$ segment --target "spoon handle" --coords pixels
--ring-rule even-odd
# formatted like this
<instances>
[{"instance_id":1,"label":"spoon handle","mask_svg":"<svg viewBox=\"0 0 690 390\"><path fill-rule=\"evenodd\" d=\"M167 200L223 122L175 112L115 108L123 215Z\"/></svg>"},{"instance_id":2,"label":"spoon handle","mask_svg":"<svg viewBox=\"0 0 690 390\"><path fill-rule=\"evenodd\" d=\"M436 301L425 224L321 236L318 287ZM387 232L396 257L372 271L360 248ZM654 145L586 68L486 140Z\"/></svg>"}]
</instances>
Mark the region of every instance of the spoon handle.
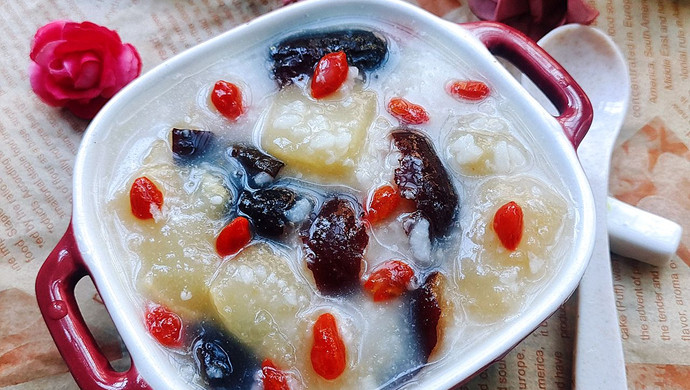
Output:
<instances>
[{"instance_id":1,"label":"spoon handle","mask_svg":"<svg viewBox=\"0 0 690 390\"><path fill-rule=\"evenodd\" d=\"M578 315L574 354L573 390L603 389L612 390L623 390L627 388L625 362L614 293L607 228L607 206L608 182L611 153L626 111L630 88L627 66L624 58L612 40L595 28L572 24L554 29L538 43L553 55L578 82L590 97L596 111L594 120L578 151L578 156L590 183L597 215L595 244L590 262L581 280L577 293ZM610 85L600 81L605 79Z\"/></svg>"},{"instance_id":2,"label":"spoon handle","mask_svg":"<svg viewBox=\"0 0 690 390\"><path fill-rule=\"evenodd\" d=\"M610 390L625 390L627 386L624 357L614 295L607 229L607 202L609 169L611 152L626 111L629 98L629 81L625 59L611 39L594 28L570 23L553 30L538 42L580 85L589 96L595 111L595 116L590 128L579 147L577 153L591 186L597 216L596 225L596 237L591 259L576 294L578 314L573 359L573 390L603 389ZM544 107L549 108L527 79L523 78L523 84Z\"/></svg>"},{"instance_id":3,"label":"spoon handle","mask_svg":"<svg viewBox=\"0 0 690 390\"><path fill-rule=\"evenodd\" d=\"M607 214L608 230L611 252L656 266L662 266L666 264L678 249L682 233L682 227L677 223L630 205L614 198L610 197L607 200Z\"/></svg>"}]
</instances>

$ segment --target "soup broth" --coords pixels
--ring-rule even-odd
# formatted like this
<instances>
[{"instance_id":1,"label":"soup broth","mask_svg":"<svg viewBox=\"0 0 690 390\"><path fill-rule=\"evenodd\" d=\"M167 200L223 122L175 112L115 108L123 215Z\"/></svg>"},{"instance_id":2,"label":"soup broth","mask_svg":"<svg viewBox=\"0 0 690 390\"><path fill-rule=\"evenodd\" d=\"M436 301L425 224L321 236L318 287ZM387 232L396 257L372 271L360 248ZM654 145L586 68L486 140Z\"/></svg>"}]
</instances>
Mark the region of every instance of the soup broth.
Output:
<instances>
[{"instance_id":1,"label":"soup broth","mask_svg":"<svg viewBox=\"0 0 690 390\"><path fill-rule=\"evenodd\" d=\"M373 389L399 386L430 364L445 365L496 327L516 317L552 278L571 247L576 214L571 196L507 98L483 74L430 38L389 26L354 26L301 31L213 63L200 73L183 77L156 99L122 122L121 127L141 129L142 138L128 151L127 162L110 183L107 211L123 240L123 257L142 306L141 320L193 388ZM316 99L315 71L329 54L343 52L349 63L333 82L330 75L338 65L323 64L323 76L336 90ZM239 89L239 115L229 114L212 98L221 79ZM143 202L145 218L135 215L135 202ZM134 190L138 179L146 178L152 185ZM154 186L163 200L155 201Z\"/></svg>"}]
</instances>

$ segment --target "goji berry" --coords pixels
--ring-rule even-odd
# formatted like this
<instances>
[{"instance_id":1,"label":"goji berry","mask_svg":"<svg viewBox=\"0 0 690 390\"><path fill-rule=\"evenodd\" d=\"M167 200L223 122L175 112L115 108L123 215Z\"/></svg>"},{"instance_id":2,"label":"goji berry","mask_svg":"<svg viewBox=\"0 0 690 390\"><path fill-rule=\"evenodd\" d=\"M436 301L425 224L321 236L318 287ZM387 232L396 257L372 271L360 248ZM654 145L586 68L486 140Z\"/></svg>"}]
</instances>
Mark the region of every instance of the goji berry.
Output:
<instances>
[{"instance_id":1,"label":"goji berry","mask_svg":"<svg viewBox=\"0 0 690 390\"><path fill-rule=\"evenodd\" d=\"M160 210L163 204L163 194L151 180L146 177L139 177L134 181L130 190L130 200L131 210L134 216L140 219L149 219L153 218L152 207L156 207Z\"/></svg>"},{"instance_id":2,"label":"goji berry","mask_svg":"<svg viewBox=\"0 0 690 390\"><path fill-rule=\"evenodd\" d=\"M395 188L389 185L384 185L386 186L379 187L374 193L368 207L366 218L369 222L373 224L386 219L397 209L401 202L401 198Z\"/></svg>"},{"instance_id":3,"label":"goji berry","mask_svg":"<svg viewBox=\"0 0 690 390\"><path fill-rule=\"evenodd\" d=\"M414 271L410 266L403 262L398 260L390 260L384 263L373 272L364 284L364 288L371 294L376 302L388 300L402 295L407 289L410 282L414 276Z\"/></svg>"},{"instance_id":4,"label":"goji berry","mask_svg":"<svg viewBox=\"0 0 690 390\"><path fill-rule=\"evenodd\" d=\"M234 254L239 251L251 241L251 233L249 219L240 216L231 221L220 233L216 240L216 252L222 257Z\"/></svg>"},{"instance_id":5,"label":"goji berry","mask_svg":"<svg viewBox=\"0 0 690 390\"><path fill-rule=\"evenodd\" d=\"M231 120L236 120L244 111L241 91L237 85L223 80L220 80L215 83L211 96L211 101L216 108L222 115Z\"/></svg>"},{"instance_id":6,"label":"goji berry","mask_svg":"<svg viewBox=\"0 0 690 390\"><path fill-rule=\"evenodd\" d=\"M263 390L290 390L287 380L287 375L276 367L273 362L269 359L265 359L262 363L262 374Z\"/></svg>"},{"instance_id":7,"label":"goji berry","mask_svg":"<svg viewBox=\"0 0 690 390\"><path fill-rule=\"evenodd\" d=\"M335 379L344 372L346 365L346 351L344 343L339 333L335 318L331 313L324 313L319 316L313 327L313 332L314 342L311 349L311 360L312 366L315 372L322 377L329 380Z\"/></svg>"},{"instance_id":8,"label":"goji berry","mask_svg":"<svg viewBox=\"0 0 690 390\"><path fill-rule=\"evenodd\" d=\"M178 315L163 306L152 306L147 309L146 318L146 325L149 332L160 344L169 347L177 347L182 344L183 334L182 321Z\"/></svg>"},{"instance_id":9,"label":"goji berry","mask_svg":"<svg viewBox=\"0 0 690 390\"><path fill-rule=\"evenodd\" d=\"M389 113L399 120L404 123L417 125L425 123L429 121L429 116L425 109L421 106L410 102L405 99L398 97L394 97L390 101L387 107Z\"/></svg>"},{"instance_id":10,"label":"goji berry","mask_svg":"<svg viewBox=\"0 0 690 390\"><path fill-rule=\"evenodd\" d=\"M348 65L346 55L344 50L324 55L317 64L311 82L311 92L313 97L317 99L325 97L337 91L347 78L348 70Z\"/></svg>"},{"instance_id":11,"label":"goji berry","mask_svg":"<svg viewBox=\"0 0 690 390\"><path fill-rule=\"evenodd\" d=\"M493 221L493 228L503 246L507 249L513 251L517 248L521 240L523 232L523 212L520 206L516 203L512 201L500 207L495 213Z\"/></svg>"},{"instance_id":12,"label":"goji berry","mask_svg":"<svg viewBox=\"0 0 690 390\"><path fill-rule=\"evenodd\" d=\"M485 97L489 95L490 91L489 87L484 83L480 81L470 80L456 80L448 84L448 91L451 96L461 100L469 100L476 101L484 99Z\"/></svg>"}]
</instances>

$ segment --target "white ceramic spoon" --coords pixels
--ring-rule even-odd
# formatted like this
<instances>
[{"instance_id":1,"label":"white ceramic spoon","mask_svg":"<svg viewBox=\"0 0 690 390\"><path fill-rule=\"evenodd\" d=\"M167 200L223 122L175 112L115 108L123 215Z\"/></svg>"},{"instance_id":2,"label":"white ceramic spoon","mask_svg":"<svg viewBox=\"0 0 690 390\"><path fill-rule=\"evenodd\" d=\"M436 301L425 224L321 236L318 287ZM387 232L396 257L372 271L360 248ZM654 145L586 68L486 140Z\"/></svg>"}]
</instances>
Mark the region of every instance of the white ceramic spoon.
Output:
<instances>
[{"instance_id":1,"label":"white ceramic spoon","mask_svg":"<svg viewBox=\"0 0 690 390\"><path fill-rule=\"evenodd\" d=\"M578 149L578 155L592 187L597 215L597 235L591 260L578 288L578 312L574 360L573 383L576 390L595 389L622 390L627 388L622 342L615 306L610 258L610 251L607 230L607 202L610 159L613 147L626 113L630 94L629 76L626 61L611 39L594 28L578 25L568 25L555 30L540 40L539 44L565 68L581 86L590 99L594 112L594 117L591 127Z\"/></svg>"},{"instance_id":2,"label":"white ceramic spoon","mask_svg":"<svg viewBox=\"0 0 690 390\"><path fill-rule=\"evenodd\" d=\"M537 42L566 69L583 88L592 102L594 113L592 129L602 128L601 134L589 139L596 139L596 149L592 152L608 158L626 113L629 93L628 73L623 57L616 45L604 34L593 28L577 25L567 25L555 29ZM662 266L674 255L679 245L682 233L681 225L608 196L605 212L611 252L656 266ZM522 83L553 115L557 114L556 109L526 77ZM596 177L607 181L609 163L598 168L607 168L597 173ZM599 48L596 55L583 53L595 46ZM580 34L587 38L584 42L580 42Z\"/></svg>"},{"instance_id":3,"label":"white ceramic spoon","mask_svg":"<svg viewBox=\"0 0 690 390\"><path fill-rule=\"evenodd\" d=\"M599 232L608 231L608 235L598 234L592 258L578 290L578 324L575 350L574 389L623 389L627 387L620 335L615 309L610 262L609 249L619 254L658 266L663 265L678 249L682 228L676 223L634 207L607 196L611 152L626 113L630 91L629 78L625 59L613 41L597 29L579 25L568 25L557 28L537 42L562 65L580 85L591 100L594 111L593 123L577 152L591 184L597 210L597 228ZM555 107L526 79L522 84L548 109L555 114Z\"/></svg>"},{"instance_id":4,"label":"white ceramic spoon","mask_svg":"<svg viewBox=\"0 0 690 390\"><path fill-rule=\"evenodd\" d=\"M600 232L607 232L607 202L610 156L627 108L630 90L627 65L619 50L609 38L594 28L578 25L568 25L555 29L538 43L561 64L580 85L591 100L594 113L593 123L578 149L578 155L592 187L597 215L596 230ZM616 314L613 291L608 234L597 234L592 257L578 289L578 313L573 375L574 389L595 389L622 390L627 388L621 337ZM523 83L544 107L554 110L550 103L525 81Z\"/></svg>"},{"instance_id":5,"label":"white ceramic spoon","mask_svg":"<svg viewBox=\"0 0 690 390\"><path fill-rule=\"evenodd\" d=\"M563 66L580 85L591 100L594 116L590 130L578 149L578 155L592 187L597 215L597 230L608 234L598 234L591 260L578 289L578 314L573 377L574 389L627 389L622 346L614 301L609 249L619 254L658 266L665 264L678 248L682 231L680 225L607 196L611 152L626 114L630 92L629 77L625 59L613 41L597 29L579 25L567 25L555 29L537 42ZM555 114L555 107L527 80L523 80L526 87L545 107Z\"/></svg>"},{"instance_id":6,"label":"white ceramic spoon","mask_svg":"<svg viewBox=\"0 0 690 390\"><path fill-rule=\"evenodd\" d=\"M661 266L667 263L676 252L679 246L683 228L678 224L667 219L645 211L613 198L609 197L607 201L607 211L608 232L611 251L620 255L642 261L655 266Z\"/></svg>"}]
</instances>

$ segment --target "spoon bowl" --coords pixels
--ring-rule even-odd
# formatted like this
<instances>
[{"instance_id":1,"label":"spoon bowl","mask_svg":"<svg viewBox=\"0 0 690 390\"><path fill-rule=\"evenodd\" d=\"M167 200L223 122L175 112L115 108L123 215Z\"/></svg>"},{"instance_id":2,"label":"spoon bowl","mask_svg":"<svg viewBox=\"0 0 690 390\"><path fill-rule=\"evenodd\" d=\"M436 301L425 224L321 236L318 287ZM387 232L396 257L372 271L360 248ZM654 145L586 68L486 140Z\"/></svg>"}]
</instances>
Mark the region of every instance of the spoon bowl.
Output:
<instances>
[{"instance_id":1,"label":"spoon bowl","mask_svg":"<svg viewBox=\"0 0 690 390\"><path fill-rule=\"evenodd\" d=\"M600 136L605 135L607 147L612 148L626 114L630 93L630 86L626 61L616 44L605 34L594 28L576 24L569 24L555 29L541 39L538 43L544 49L566 69L587 93L595 113L595 118L587 137L603 141ZM530 80L525 78L522 82L526 89L552 114L557 114L555 107ZM595 127L605 134L592 134ZM581 150L579 154L583 158Z\"/></svg>"}]
</instances>

